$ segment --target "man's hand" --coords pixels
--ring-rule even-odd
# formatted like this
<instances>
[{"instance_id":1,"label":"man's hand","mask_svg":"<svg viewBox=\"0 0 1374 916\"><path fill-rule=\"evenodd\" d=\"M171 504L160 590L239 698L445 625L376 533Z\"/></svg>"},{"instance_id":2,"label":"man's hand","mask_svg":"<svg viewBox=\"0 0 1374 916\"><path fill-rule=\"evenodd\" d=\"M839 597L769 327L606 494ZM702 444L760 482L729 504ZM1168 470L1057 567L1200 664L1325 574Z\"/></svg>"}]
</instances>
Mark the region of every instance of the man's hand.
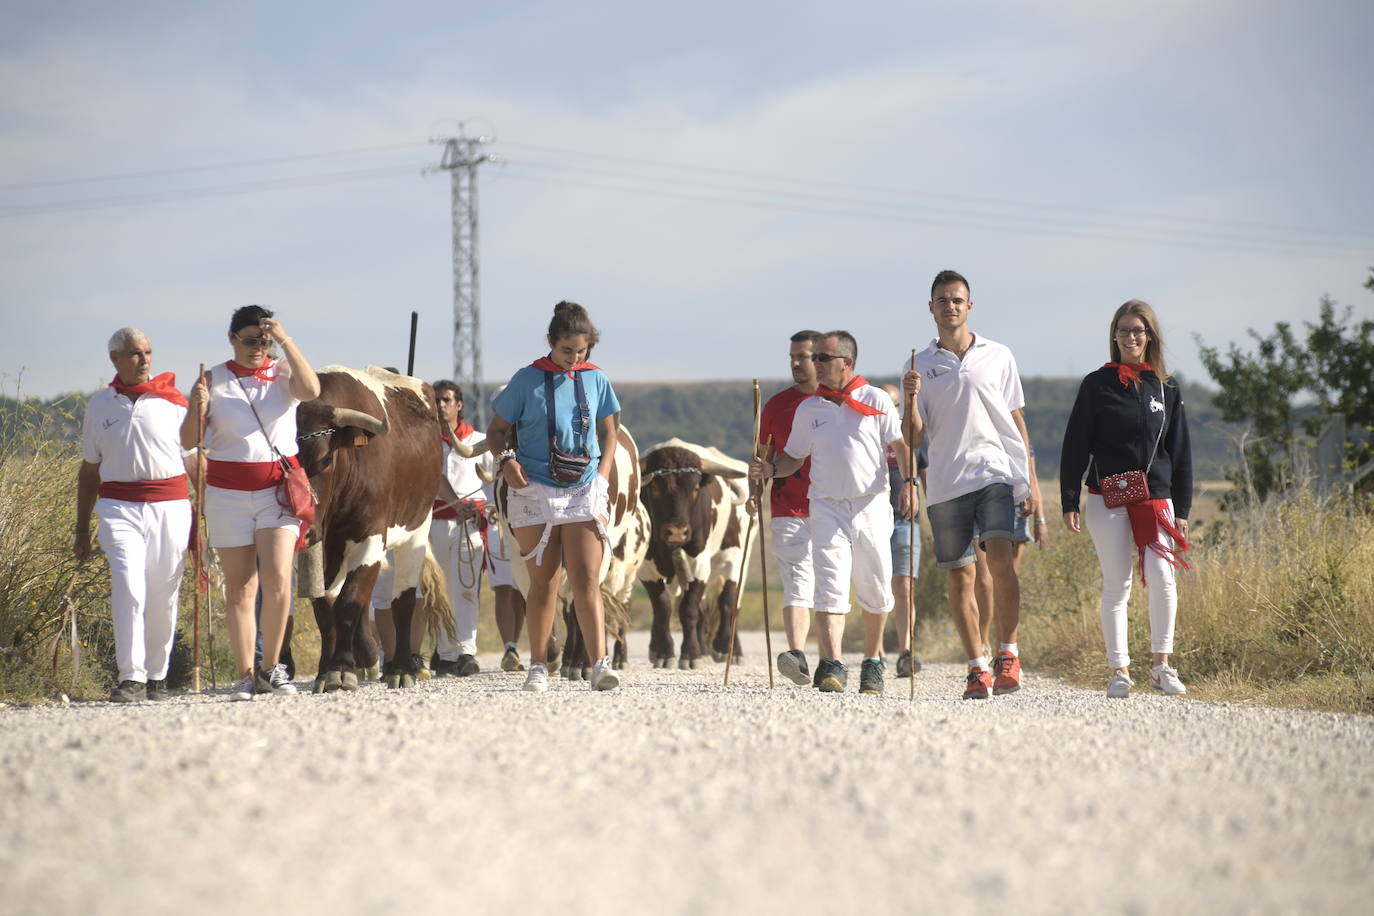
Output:
<instances>
[{"instance_id":1,"label":"man's hand","mask_svg":"<svg viewBox=\"0 0 1374 916\"><path fill-rule=\"evenodd\" d=\"M759 457L755 457L750 462L748 475L750 480L760 484L774 476L775 468L774 464L766 459Z\"/></svg>"},{"instance_id":2,"label":"man's hand","mask_svg":"<svg viewBox=\"0 0 1374 916\"><path fill-rule=\"evenodd\" d=\"M916 518L919 507L919 501L914 484L907 482L899 489L897 513L899 517L906 520L912 520Z\"/></svg>"},{"instance_id":3,"label":"man's hand","mask_svg":"<svg viewBox=\"0 0 1374 916\"><path fill-rule=\"evenodd\" d=\"M902 380L902 387L904 396L908 399L919 394L921 386L921 376L919 372L913 368L904 373Z\"/></svg>"},{"instance_id":4,"label":"man's hand","mask_svg":"<svg viewBox=\"0 0 1374 916\"><path fill-rule=\"evenodd\" d=\"M74 540L74 554L79 564L83 564L88 561L91 555L91 545L89 528L77 527L76 534Z\"/></svg>"}]
</instances>

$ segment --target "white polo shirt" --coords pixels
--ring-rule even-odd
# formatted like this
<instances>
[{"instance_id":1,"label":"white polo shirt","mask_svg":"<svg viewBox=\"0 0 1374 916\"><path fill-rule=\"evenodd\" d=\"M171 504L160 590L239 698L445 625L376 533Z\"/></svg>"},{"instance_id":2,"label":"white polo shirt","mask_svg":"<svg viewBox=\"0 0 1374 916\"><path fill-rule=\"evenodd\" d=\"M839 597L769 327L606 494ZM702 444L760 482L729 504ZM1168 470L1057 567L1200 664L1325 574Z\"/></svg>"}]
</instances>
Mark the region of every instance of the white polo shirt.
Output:
<instances>
[{"instance_id":1,"label":"white polo shirt","mask_svg":"<svg viewBox=\"0 0 1374 916\"><path fill-rule=\"evenodd\" d=\"M300 402L289 391L290 368L286 359L275 362L277 376L271 383L251 375L239 378L223 363L211 368L210 398L206 424L205 443L208 457L215 460L241 462L263 462L275 460L272 444L286 457L298 454L296 408ZM261 427L254 415L254 408L261 421ZM271 440L264 436L264 428Z\"/></svg>"},{"instance_id":2,"label":"white polo shirt","mask_svg":"<svg viewBox=\"0 0 1374 916\"><path fill-rule=\"evenodd\" d=\"M100 465L101 482L132 482L164 480L186 473L180 441L180 428L188 409L152 394L144 394L133 400L110 386L96 393L87 404L83 425L83 457L86 462Z\"/></svg>"},{"instance_id":3,"label":"white polo shirt","mask_svg":"<svg viewBox=\"0 0 1374 916\"><path fill-rule=\"evenodd\" d=\"M902 439L899 417L890 398L881 390L870 384L854 389L850 394L855 400L883 409L883 414L867 416L818 396L809 397L797 406L784 452L795 458L811 457L810 487L808 493L810 499L853 499L888 492L888 475L886 457L887 444Z\"/></svg>"},{"instance_id":4,"label":"white polo shirt","mask_svg":"<svg viewBox=\"0 0 1374 916\"><path fill-rule=\"evenodd\" d=\"M472 458L463 458L445 442L444 447L444 476L459 498L469 500L486 498L484 491L484 485L478 474L478 467L490 469L493 459L489 451ZM474 446L486 440L484 435L474 429L469 435L459 440L462 444Z\"/></svg>"},{"instance_id":5,"label":"white polo shirt","mask_svg":"<svg viewBox=\"0 0 1374 916\"><path fill-rule=\"evenodd\" d=\"M933 340L928 348L916 355L915 363L922 376L917 405L925 425L928 460L927 493L929 504L947 501L996 483L1009 483L1018 502L1029 497L1029 465L1025 446L1011 413L1024 407L1024 397L1014 357L1009 348L977 334L962 361ZM903 366L903 374L910 368L910 359Z\"/></svg>"}]
</instances>

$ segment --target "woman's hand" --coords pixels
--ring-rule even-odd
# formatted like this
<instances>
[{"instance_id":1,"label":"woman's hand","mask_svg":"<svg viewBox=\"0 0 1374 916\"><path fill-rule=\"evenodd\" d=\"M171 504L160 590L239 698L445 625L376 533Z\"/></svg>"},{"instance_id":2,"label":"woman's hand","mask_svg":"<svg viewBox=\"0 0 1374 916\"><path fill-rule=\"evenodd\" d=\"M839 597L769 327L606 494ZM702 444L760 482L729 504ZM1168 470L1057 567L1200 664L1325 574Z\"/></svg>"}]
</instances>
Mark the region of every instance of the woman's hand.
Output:
<instances>
[{"instance_id":1,"label":"woman's hand","mask_svg":"<svg viewBox=\"0 0 1374 916\"><path fill-rule=\"evenodd\" d=\"M501 475L511 489L522 489L529 485L529 480L517 458L511 458L501 466Z\"/></svg>"},{"instance_id":2,"label":"woman's hand","mask_svg":"<svg viewBox=\"0 0 1374 916\"><path fill-rule=\"evenodd\" d=\"M290 339L280 322L274 318L264 317L259 320L259 328L262 335L270 338L279 344L281 344Z\"/></svg>"},{"instance_id":3,"label":"woman's hand","mask_svg":"<svg viewBox=\"0 0 1374 916\"><path fill-rule=\"evenodd\" d=\"M1081 533L1080 512L1073 512L1066 512L1063 517L1065 526L1071 533Z\"/></svg>"},{"instance_id":4,"label":"woman's hand","mask_svg":"<svg viewBox=\"0 0 1374 916\"><path fill-rule=\"evenodd\" d=\"M208 406L209 400L208 387L210 376L208 369L203 375L199 376L188 394L189 408L203 414Z\"/></svg>"},{"instance_id":5,"label":"woman's hand","mask_svg":"<svg viewBox=\"0 0 1374 916\"><path fill-rule=\"evenodd\" d=\"M1176 526L1181 534L1183 535L1185 540L1187 539L1189 527L1189 523L1187 519L1180 519L1176 518L1175 521Z\"/></svg>"}]
</instances>

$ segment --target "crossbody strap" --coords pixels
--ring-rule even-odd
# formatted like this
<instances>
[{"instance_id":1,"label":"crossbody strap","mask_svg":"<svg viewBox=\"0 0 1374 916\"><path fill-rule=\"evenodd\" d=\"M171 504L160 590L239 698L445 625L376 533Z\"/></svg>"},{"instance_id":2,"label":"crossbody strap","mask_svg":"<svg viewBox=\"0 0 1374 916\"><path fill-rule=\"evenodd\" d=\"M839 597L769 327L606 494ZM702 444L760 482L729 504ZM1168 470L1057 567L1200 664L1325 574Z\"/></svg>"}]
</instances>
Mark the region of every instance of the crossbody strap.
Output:
<instances>
[{"instance_id":1,"label":"crossbody strap","mask_svg":"<svg viewBox=\"0 0 1374 916\"><path fill-rule=\"evenodd\" d=\"M578 422L574 423L574 432L575 436L580 432L582 439L581 448L584 453L588 452L586 443L590 424L590 412L585 390L580 373L574 373L575 398L578 410ZM544 383L546 398L546 419L551 453L556 447L556 426L554 418L555 410L553 379L554 373L544 369Z\"/></svg>"},{"instance_id":2,"label":"crossbody strap","mask_svg":"<svg viewBox=\"0 0 1374 916\"><path fill-rule=\"evenodd\" d=\"M1150 457L1144 469L1144 473L1148 480L1148 473L1158 450L1164 430L1167 425L1167 410L1165 386L1161 378L1160 382L1161 392L1161 411L1162 415L1160 428ZM1089 462L1090 468L1095 468L1095 455L1090 455Z\"/></svg>"},{"instance_id":3,"label":"crossbody strap","mask_svg":"<svg viewBox=\"0 0 1374 916\"><path fill-rule=\"evenodd\" d=\"M283 471L290 471L289 463L272 441L253 403L249 394L240 377L235 376L235 380L238 384L262 432L269 447L282 465Z\"/></svg>"}]
</instances>

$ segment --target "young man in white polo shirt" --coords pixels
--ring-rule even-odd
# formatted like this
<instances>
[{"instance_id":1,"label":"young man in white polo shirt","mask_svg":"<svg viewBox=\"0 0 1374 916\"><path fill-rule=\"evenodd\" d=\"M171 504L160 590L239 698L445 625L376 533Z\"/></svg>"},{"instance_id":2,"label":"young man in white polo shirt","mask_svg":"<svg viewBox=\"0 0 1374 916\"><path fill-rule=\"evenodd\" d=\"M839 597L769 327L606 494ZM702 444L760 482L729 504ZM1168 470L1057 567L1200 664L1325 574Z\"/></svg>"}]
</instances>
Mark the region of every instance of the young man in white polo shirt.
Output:
<instances>
[{"instance_id":1,"label":"young man in white polo shirt","mask_svg":"<svg viewBox=\"0 0 1374 916\"><path fill-rule=\"evenodd\" d=\"M817 624L820 660L816 674L817 685L823 692L844 692L848 672L840 658L851 585L864 612L864 659L861 670L860 692L874 694L883 693L882 633L893 604L890 540L894 529L887 468L887 446L903 440L900 420L888 395L854 373L858 345L847 331L833 331L822 336L813 355L820 385L815 395L798 405L787 444L773 461L757 457L751 462L750 475L754 480L792 475L811 457L809 506L815 591L813 604ZM910 478L908 449L898 449L904 477Z\"/></svg>"},{"instance_id":2,"label":"young man in white polo shirt","mask_svg":"<svg viewBox=\"0 0 1374 916\"><path fill-rule=\"evenodd\" d=\"M91 556L90 526L93 510L98 522L98 538L111 567L111 596L119 683L109 698L116 702L163 699L178 611L179 589L191 525L186 462L180 442L180 429L187 412L187 398L177 390L173 373L151 377L152 349L145 334L136 328L122 328L110 338L108 350L117 373L110 386L96 393L87 404L83 428L83 462L79 471L74 554L83 563Z\"/></svg>"},{"instance_id":3,"label":"young man in white polo shirt","mask_svg":"<svg viewBox=\"0 0 1374 916\"><path fill-rule=\"evenodd\" d=\"M973 305L966 278L948 269L935 276L929 306L940 336L903 368L904 428L910 441L919 444L928 437L927 515L933 529L937 566L948 571L951 612L970 664L963 698L979 699L1020 689L1020 664L1016 646L1020 600L1019 583L1013 563L1012 541L1018 504L1022 515L1040 515L1029 486L1029 439L1021 412L1025 402L1015 361L1009 348L971 332L966 324ZM995 585L995 614L1000 643L991 673L982 650L975 594L975 549L983 548ZM980 533L975 545L975 526Z\"/></svg>"}]
</instances>

